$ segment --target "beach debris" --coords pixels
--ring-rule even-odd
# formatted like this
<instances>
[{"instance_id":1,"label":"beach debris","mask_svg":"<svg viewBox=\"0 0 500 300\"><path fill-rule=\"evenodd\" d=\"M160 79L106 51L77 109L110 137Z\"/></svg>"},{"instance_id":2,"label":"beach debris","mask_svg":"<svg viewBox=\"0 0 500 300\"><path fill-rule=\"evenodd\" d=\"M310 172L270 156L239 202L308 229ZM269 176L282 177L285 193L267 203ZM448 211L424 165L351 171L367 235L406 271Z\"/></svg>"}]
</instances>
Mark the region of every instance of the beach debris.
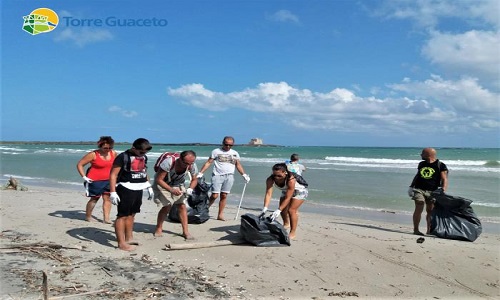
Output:
<instances>
[{"instance_id":1,"label":"beach debris","mask_svg":"<svg viewBox=\"0 0 500 300\"><path fill-rule=\"evenodd\" d=\"M26 186L22 185L20 181L11 176L7 183L1 188L4 190L11 189L19 191L27 191L28 189Z\"/></svg>"},{"instance_id":2,"label":"beach debris","mask_svg":"<svg viewBox=\"0 0 500 300\"><path fill-rule=\"evenodd\" d=\"M342 292L331 292L327 295L329 296L342 297L342 298L351 296L358 297L359 297L359 294L356 292L340 291Z\"/></svg>"},{"instance_id":3,"label":"beach debris","mask_svg":"<svg viewBox=\"0 0 500 300\"><path fill-rule=\"evenodd\" d=\"M30 244L14 245L0 248L0 251L16 249L18 251L7 251L7 253L24 252L30 252L35 254L42 258L47 258L52 260L56 260L65 264L70 264L71 260L61 254L61 249L78 249L75 247L65 247L61 245L49 243L32 243Z\"/></svg>"},{"instance_id":4,"label":"beach debris","mask_svg":"<svg viewBox=\"0 0 500 300\"><path fill-rule=\"evenodd\" d=\"M416 242L419 243L423 243L425 240L425 238L421 237L417 239Z\"/></svg>"},{"instance_id":5,"label":"beach debris","mask_svg":"<svg viewBox=\"0 0 500 300\"><path fill-rule=\"evenodd\" d=\"M48 284L48 277L46 272L44 271L42 271L43 280L42 283L43 298L44 300L48 300L49 291Z\"/></svg>"}]
</instances>

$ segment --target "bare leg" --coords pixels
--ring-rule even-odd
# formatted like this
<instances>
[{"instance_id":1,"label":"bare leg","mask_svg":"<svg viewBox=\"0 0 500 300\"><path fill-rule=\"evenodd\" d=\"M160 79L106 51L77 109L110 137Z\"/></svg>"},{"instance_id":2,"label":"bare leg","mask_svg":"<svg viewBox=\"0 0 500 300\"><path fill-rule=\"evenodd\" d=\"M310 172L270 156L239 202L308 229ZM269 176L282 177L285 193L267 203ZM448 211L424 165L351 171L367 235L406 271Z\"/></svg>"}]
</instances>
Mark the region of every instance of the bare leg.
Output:
<instances>
[{"instance_id":1,"label":"bare leg","mask_svg":"<svg viewBox=\"0 0 500 300\"><path fill-rule=\"evenodd\" d=\"M224 209L226 205L227 199L227 193L222 192L220 195L219 208L218 216L217 219L223 221L225 221L224 214Z\"/></svg>"},{"instance_id":2,"label":"bare leg","mask_svg":"<svg viewBox=\"0 0 500 300\"><path fill-rule=\"evenodd\" d=\"M187 208L185 204L178 204L178 208L179 208L178 212L181 223L183 234L182 234L185 239L188 240L192 240L194 239L191 235L188 230L188 221Z\"/></svg>"},{"instance_id":3,"label":"bare leg","mask_svg":"<svg viewBox=\"0 0 500 300\"><path fill-rule=\"evenodd\" d=\"M123 217L118 217L115 222L115 232L117 239L118 244L118 248L125 251L131 251L135 249L136 248L130 245L126 242L126 233L125 235L126 230L126 226L127 218L129 218L129 216L124 217L122 216Z\"/></svg>"},{"instance_id":4,"label":"bare leg","mask_svg":"<svg viewBox=\"0 0 500 300\"><path fill-rule=\"evenodd\" d=\"M423 235L424 234L419 231L419 224L421 219L421 215L424 209L424 203L422 202L415 201L415 209L413 215L414 234L421 235Z\"/></svg>"},{"instance_id":5,"label":"bare leg","mask_svg":"<svg viewBox=\"0 0 500 300\"><path fill-rule=\"evenodd\" d=\"M427 229L426 234L430 234L431 222L431 216L434 205L434 203L427 203L426 206L426 215Z\"/></svg>"},{"instance_id":6,"label":"bare leg","mask_svg":"<svg viewBox=\"0 0 500 300\"><path fill-rule=\"evenodd\" d=\"M218 198L219 194L217 193L212 193L209 199L209 207L212 206L216 199Z\"/></svg>"},{"instance_id":7,"label":"bare leg","mask_svg":"<svg viewBox=\"0 0 500 300\"><path fill-rule=\"evenodd\" d=\"M283 224L284 228L289 229L290 227L289 207L291 205L289 205L281 212L281 216L283 220ZM280 205L281 207L281 203L284 198L281 198L280 201Z\"/></svg>"},{"instance_id":8,"label":"bare leg","mask_svg":"<svg viewBox=\"0 0 500 300\"><path fill-rule=\"evenodd\" d=\"M162 236L163 228L163 224L165 220L168 215L171 208L171 205L166 205L168 206L163 206L158 213L157 219L157 223L156 228L153 236L160 237Z\"/></svg>"},{"instance_id":9,"label":"bare leg","mask_svg":"<svg viewBox=\"0 0 500 300\"><path fill-rule=\"evenodd\" d=\"M289 206L288 207L288 213L290 220L290 232L289 236L291 240L296 238L296 231L298 223L298 211L299 207L303 204L304 200L300 200L298 199L292 198Z\"/></svg>"},{"instance_id":10,"label":"bare leg","mask_svg":"<svg viewBox=\"0 0 500 300\"><path fill-rule=\"evenodd\" d=\"M135 214L126 217L125 224L125 241L128 243L133 241L133 229L135 217Z\"/></svg>"},{"instance_id":11,"label":"bare leg","mask_svg":"<svg viewBox=\"0 0 500 300\"><path fill-rule=\"evenodd\" d=\"M92 214L94 208L96 204L100 197L91 197L87 203L86 208L86 221L91 222L93 221Z\"/></svg>"},{"instance_id":12,"label":"bare leg","mask_svg":"<svg viewBox=\"0 0 500 300\"><path fill-rule=\"evenodd\" d=\"M111 224L110 213L111 213L112 203L110 199L110 195L108 194L104 194L102 195L103 201L103 222L109 224Z\"/></svg>"}]
</instances>

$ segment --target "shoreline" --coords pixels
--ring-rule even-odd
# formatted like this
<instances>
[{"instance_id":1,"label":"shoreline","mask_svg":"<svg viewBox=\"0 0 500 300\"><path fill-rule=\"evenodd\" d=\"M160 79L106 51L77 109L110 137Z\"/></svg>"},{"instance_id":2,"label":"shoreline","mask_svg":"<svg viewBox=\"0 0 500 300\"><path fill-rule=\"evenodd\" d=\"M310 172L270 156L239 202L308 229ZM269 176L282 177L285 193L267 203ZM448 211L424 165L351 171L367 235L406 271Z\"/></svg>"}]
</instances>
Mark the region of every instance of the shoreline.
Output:
<instances>
[{"instance_id":1,"label":"shoreline","mask_svg":"<svg viewBox=\"0 0 500 300\"><path fill-rule=\"evenodd\" d=\"M166 244L189 245L180 235L180 224L166 221L163 237L153 237L154 225L158 208L152 202L145 200L135 220L134 238L140 245L132 252L117 250L113 226L99 222L85 222L84 215L86 199L80 191L38 187L25 191L1 190L1 243L2 299L40 299L42 285L41 270L47 270L50 296L63 296L95 292L77 299L138 299L144 299L153 296L161 299L184 298L211 299L326 299L332 297L357 297L365 299L406 299L437 298L441 299L496 298L500 296L500 267L498 252L500 236L484 232L474 243L425 236L425 243L416 243L417 237L409 232L412 226L301 211L297 237L290 247L257 247L245 244L183 250L167 250ZM229 203L226 209L227 222L216 221L211 208L211 219L202 224L189 224L189 230L199 244L238 238L240 220L234 220L237 207ZM99 220L102 215L101 200L92 214ZM58 251L41 247L47 243L61 245ZM257 212L242 205L240 214ZM35 252L30 252L26 245L36 245ZM112 217L117 212L113 206ZM40 255L50 250L49 255Z\"/></svg>"},{"instance_id":2,"label":"shoreline","mask_svg":"<svg viewBox=\"0 0 500 300\"><path fill-rule=\"evenodd\" d=\"M412 225L412 211L396 211L384 209L353 207L349 207L316 203L307 200L300 208L300 212L324 215L335 217L344 217L369 221L373 221L397 224L408 227L410 231ZM483 233L487 233L500 235L500 218L494 219L487 217L481 217L480 220L482 224ZM242 207L257 214L262 207L263 201L259 198L246 196L242 202ZM40 184L31 186L34 188L64 190L77 192L83 195L83 188L79 185L72 185L67 187L63 187L59 184L49 185ZM227 200L227 205L238 206L241 195L233 192ZM272 212L277 206L277 199L273 198L269 208ZM425 211L424 211L420 226L425 228Z\"/></svg>"}]
</instances>

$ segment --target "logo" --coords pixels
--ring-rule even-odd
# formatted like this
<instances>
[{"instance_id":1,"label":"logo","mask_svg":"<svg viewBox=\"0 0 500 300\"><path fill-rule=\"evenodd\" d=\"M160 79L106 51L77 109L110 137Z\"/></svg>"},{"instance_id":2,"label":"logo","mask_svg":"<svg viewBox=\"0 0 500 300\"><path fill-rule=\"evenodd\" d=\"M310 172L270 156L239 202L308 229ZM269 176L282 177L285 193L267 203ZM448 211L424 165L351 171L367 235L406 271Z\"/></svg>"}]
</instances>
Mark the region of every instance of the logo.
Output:
<instances>
[{"instance_id":1,"label":"logo","mask_svg":"<svg viewBox=\"0 0 500 300\"><path fill-rule=\"evenodd\" d=\"M422 178L427 179L431 179L433 176L435 172L435 170L433 168L429 167L425 167L421 169L420 173Z\"/></svg>"},{"instance_id":2,"label":"logo","mask_svg":"<svg viewBox=\"0 0 500 300\"><path fill-rule=\"evenodd\" d=\"M42 33L47 33L55 29L59 22L59 18L57 14L53 10L46 8L38 8L33 11L27 16L23 16L24 21L22 29L32 35L36 35Z\"/></svg>"}]
</instances>

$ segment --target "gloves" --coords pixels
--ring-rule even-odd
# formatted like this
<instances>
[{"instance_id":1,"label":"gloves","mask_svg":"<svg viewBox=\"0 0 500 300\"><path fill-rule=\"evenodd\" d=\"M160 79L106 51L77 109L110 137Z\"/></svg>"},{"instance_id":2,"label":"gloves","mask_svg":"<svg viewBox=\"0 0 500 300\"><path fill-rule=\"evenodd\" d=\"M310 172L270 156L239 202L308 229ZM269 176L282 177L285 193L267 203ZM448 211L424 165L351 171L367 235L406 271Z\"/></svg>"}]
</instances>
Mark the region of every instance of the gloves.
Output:
<instances>
[{"instance_id":1,"label":"gloves","mask_svg":"<svg viewBox=\"0 0 500 300\"><path fill-rule=\"evenodd\" d=\"M242 176L247 184L248 183L250 182L250 177L248 176L250 175L244 174Z\"/></svg>"},{"instance_id":2,"label":"gloves","mask_svg":"<svg viewBox=\"0 0 500 300\"><path fill-rule=\"evenodd\" d=\"M202 178L203 177L203 173L199 172L196 177L198 178Z\"/></svg>"},{"instance_id":3,"label":"gloves","mask_svg":"<svg viewBox=\"0 0 500 300\"><path fill-rule=\"evenodd\" d=\"M414 191L413 187L410 186L408 189L408 195L411 199L413 197L415 192Z\"/></svg>"},{"instance_id":4,"label":"gloves","mask_svg":"<svg viewBox=\"0 0 500 300\"><path fill-rule=\"evenodd\" d=\"M189 196L191 196L193 193L193 189L191 188L189 188L186 190L186 194Z\"/></svg>"},{"instance_id":5,"label":"gloves","mask_svg":"<svg viewBox=\"0 0 500 300\"><path fill-rule=\"evenodd\" d=\"M117 193L115 192L111 192L110 195L110 199L113 205L118 205L118 204L120 201L120 199Z\"/></svg>"},{"instance_id":6,"label":"gloves","mask_svg":"<svg viewBox=\"0 0 500 300\"><path fill-rule=\"evenodd\" d=\"M273 221L280 215L281 211L281 210L278 209L274 211L271 217L271 221Z\"/></svg>"},{"instance_id":7,"label":"gloves","mask_svg":"<svg viewBox=\"0 0 500 300\"><path fill-rule=\"evenodd\" d=\"M261 212L259 216L259 219L263 218L268 209L267 207L264 207Z\"/></svg>"},{"instance_id":8,"label":"gloves","mask_svg":"<svg viewBox=\"0 0 500 300\"><path fill-rule=\"evenodd\" d=\"M82 177L84 181L88 183L92 183L94 181L86 176L84 176Z\"/></svg>"},{"instance_id":9,"label":"gloves","mask_svg":"<svg viewBox=\"0 0 500 300\"><path fill-rule=\"evenodd\" d=\"M152 187L150 187L146 190L148 190L148 198L146 199L151 200L154 198L154 193Z\"/></svg>"}]
</instances>

